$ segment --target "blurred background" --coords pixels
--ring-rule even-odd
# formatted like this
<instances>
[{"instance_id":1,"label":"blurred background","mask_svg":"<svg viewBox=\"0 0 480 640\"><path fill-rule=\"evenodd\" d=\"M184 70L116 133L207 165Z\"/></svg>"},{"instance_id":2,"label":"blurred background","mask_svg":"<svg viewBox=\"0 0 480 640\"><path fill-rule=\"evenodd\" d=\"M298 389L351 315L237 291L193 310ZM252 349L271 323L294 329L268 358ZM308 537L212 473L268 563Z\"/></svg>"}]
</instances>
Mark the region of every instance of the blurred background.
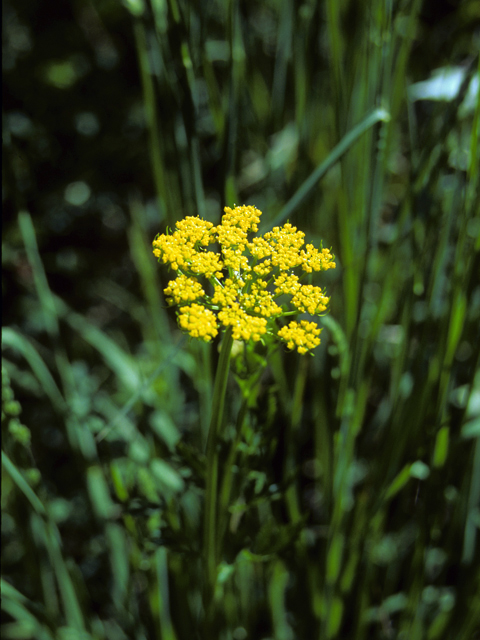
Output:
<instances>
[{"instance_id":1,"label":"blurred background","mask_svg":"<svg viewBox=\"0 0 480 640\"><path fill-rule=\"evenodd\" d=\"M232 377L221 457L226 470L232 468L230 512L218 582L218 639L479 639L480 413L480 295L479 82L480 4L477 0L325 0L245 2L210 0L82 0L60 3L4 0L3 7L2 460L2 637L41 640L199 638L202 621L201 519L205 469L204 451L217 349L182 337L161 293L169 278L150 252L153 238L189 214L218 223L225 205L253 204L263 211L263 230L288 220L306 232L308 241L332 248L338 267L319 278L331 297L330 314L322 319L322 343L313 359L279 351L268 365L252 400L240 438L234 427L240 403L238 387Z\"/></svg>"}]
</instances>

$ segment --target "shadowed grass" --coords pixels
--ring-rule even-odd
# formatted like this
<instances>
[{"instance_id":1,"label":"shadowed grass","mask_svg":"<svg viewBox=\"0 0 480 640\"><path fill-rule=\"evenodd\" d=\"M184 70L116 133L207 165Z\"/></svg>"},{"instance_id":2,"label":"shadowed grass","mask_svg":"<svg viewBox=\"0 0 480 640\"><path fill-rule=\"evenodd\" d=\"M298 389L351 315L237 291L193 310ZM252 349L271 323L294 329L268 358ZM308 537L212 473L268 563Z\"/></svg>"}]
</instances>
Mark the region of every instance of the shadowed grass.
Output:
<instances>
[{"instance_id":1,"label":"shadowed grass","mask_svg":"<svg viewBox=\"0 0 480 640\"><path fill-rule=\"evenodd\" d=\"M154 215L145 195L133 192L129 202L128 255L137 278L129 290L100 276L90 287L94 295L128 314L135 331L99 325L56 295L41 252L41 237L29 213L20 211L18 225L32 278L20 293L25 304L18 325L3 329L4 366L13 382L2 386L3 556L2 606L7 617L1 634L6 638L89 638L101 640L164 638L211 638L419 639L472 638L479 621L476 605L480 484L479 406L480 246L479 148L480 100L468 111L461 107L479 62L470 62L457 97L448 102L408 99L411 82L426 79L418 55L426 26L421 1L363 3L325 1L304 3L129 3L137 56L157 206ZM219 358L216 349L180 337L161 293L169 277L150 252L153 236L187 215L201 215L217 223L223 206L250 202L262 209L265 229L288 220L306 231L307 239L333 248L339 266L324 277L332 311L322 319L322 344L312 360L279 350L248 384L248 362L234 355L218 448L206 444L213 403L219 401L212 382ZM19 428L13 391L20 400L31 439ZM214 464L217 501L207 472ZM216 612L205 626L205 602Z\"/></svg>"}]
</instances>

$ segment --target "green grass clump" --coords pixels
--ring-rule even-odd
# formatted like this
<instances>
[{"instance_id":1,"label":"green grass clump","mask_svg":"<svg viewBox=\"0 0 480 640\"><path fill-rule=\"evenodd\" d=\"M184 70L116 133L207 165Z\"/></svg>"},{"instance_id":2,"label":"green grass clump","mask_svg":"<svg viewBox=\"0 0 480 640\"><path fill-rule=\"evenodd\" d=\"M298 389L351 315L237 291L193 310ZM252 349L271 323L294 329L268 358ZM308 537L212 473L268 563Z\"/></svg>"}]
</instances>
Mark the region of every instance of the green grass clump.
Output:
<instances>
[{"instance_id":1,"label":"green grass clump","mask_svg":"<svg viewBox=\"0 0 480 640\"><path fill-rule=\"evenodd\" d=\"M254 640L337 639L472 640L479 629L480 423L480 217L478 51L471 14L460 6L451 11L463 26L449 50L437 46L446 23L429 23L429 7L418 1L237 3L144 2L129 0L121 10L97 3L102 26L113 33L121 12L131 34L130 53L137 56L153 198L132 187L126 208L125 255L135 280L126 283L105 272L102 262L84 287L116 320L106 325L56 292L47 265L44 230L20 199L13 231L6 236L5 264L20 272L17 316L2 332L2 637L47 640L191 639ZM279 348L271 355L259 348L232 357L222 433L215 452L218 475L215 584L209 586L205 568L204 506L210 456L207 448L219 346L188 341L178 330L162 293L170 276L152 257L152 239L188 215L199 215L217 225L222 207L246 202L263 210L262 232L290 220L312 240L333 247L338 267L325 275L331 313L321 318L322 342L312 359ZM453 98L420 99L418 83L449 61L462 68L463 77Z\"/></svg>"}]
</instances>

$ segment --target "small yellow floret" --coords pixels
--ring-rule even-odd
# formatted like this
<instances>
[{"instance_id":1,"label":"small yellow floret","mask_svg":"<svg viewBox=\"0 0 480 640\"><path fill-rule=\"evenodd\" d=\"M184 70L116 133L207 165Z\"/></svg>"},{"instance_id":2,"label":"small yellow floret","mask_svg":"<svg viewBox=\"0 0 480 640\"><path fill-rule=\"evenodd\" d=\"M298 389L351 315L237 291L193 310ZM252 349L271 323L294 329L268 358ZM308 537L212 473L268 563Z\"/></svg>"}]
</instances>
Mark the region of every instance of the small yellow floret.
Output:
<instances>
[{"instance_id":1,"label":"small yellow floret","mask_svg":"<svg viewBox=\"0 0 480 640\"><path fill-rule=\"evenodd\" d=\"M272 270L271 260L267 259L253 267L253 271L258 275L261 276L265 276L269 274Z\"/></svg>"},{"instance_id":2,"label":"small yellow floret","mask_svg":"<svg viewBox=\"0 0 480 640\"><path fill-rule=\"evenodd\" d=\"M300 255L300 249L304 243L304 233L300 231L289 223L287 223L281 227L274 227L272 231L265 234L264 238L270 245L272 249L272 264L278 267L283 271L291 269L300 265L303 261Z\"/></svg>"},{"instance_id":3,"label":"small yellow floret","mask_svg":"<svg viewBox=\"0 0 480 640\"><path fill-rule=\"evenodd\" d=\"M173 235L160 235L153 241L154 250L154 254L172 269L177 270L182 268L187 269L192 259L196 252L190 244L183 241L176 231Z\"/></svg>"},{"instance_id":4,"label":"small yellow floret","mask_svg":"<svg viewBox=\"0 0 480 640\"><path fill-rule=\"evenodd\" d=\"M233 210L229 207L225 207L224 210L225 214L222 218L222 226L236 226L246 233L251 231L256 232L258 231L258 225L262 212L253 206L241 205L243 206L235 206Z\"/></svg>"},{"instance_id":5,"label":"small yellow floret","mask_svg":"<svg viewBox=\"0 0 480 640\"><path fill-rule=\"evenodd\" d=\"M213 242L214 242L213 223L206 221L199 217L188 216L180 221L176 222L176 226L177 230L174 235L177 234L185 242L191 243L194 247L197 243L203 246L207 246Z\"/></svg>"},{"instance_id":6,"label":"small yellow floret","mask_svg":"<svg viewBox=\"0 0 480 640\"><path fill-rule=\"evenodd\" d=\"M214 290L214 295L211 300L212 304L224 307L232 306L237 300L240 291L244 283L235 279L227 278L223 285L219 284L215 285Z\"/></svg>"},{"instance_id":7,"label":"small yellow floret","mask_svg":"<svg viewBox=\"0 0 480 640\"><path fill-rule=\"evenodd\" d=\"M272 252L272 248L264 237L255 237L247 246L252 256L259 260L271 256Z\"/></svg>"},{"instance_id":8,"label":"small yellow floret","mask_svg":"<svg viewBox=\"0 0 480 640\"><path fill-rule=\"evenodd\" d=\"M320 314L326 310L329 298L324 295L322 290L318 287L310 285L301 285L291 300L292 304L302 313L307 312L312 315Z\"/></svg>"},{"instance_id":9,"label":"small yellow floret","mask_svg":"<svg viewBox=\"0 0 480 640\"><path fill-rule=\"evenodd\" d=\"M235 226L221 224L215 229L218 242L221 246L222 252L232 247L239 247L243 252L247 241L247 232Z\"/></svg>"},{"instance_id":10,"label":"small yellow floret","mask_svg":"<svg viewBox=\"0 0 480 640\"><path fill-rule=\"evenodd\" d=\"M248 258L245 254L243 256L244 246L242 245L235 249L228 248L230 249L223 250L223 261L225 266L230 269L239 274L242 271L249 272L251 269L248 263Z\"/></svg>"},{"instance_id":11,"label":"small yellow floret","mask_svg":"<svg viewBox=\"0 0 480 640\"><path fill-rule=\"evenodd\" d=\"M251 339L255 342L259 341L262 335L266 333L267 327L267 318L261 317L251 316L242 309L238 303L234 303L231 307L225 308L218 312L218 320L226 327L232 326L232 335L234 340L242 340L247 341Z\"/></svg>"},{"instance_id":12,"label":"small yellow floret","mask_svg":"<svg viewBox=\"0 0 480 640\"><path fill-rule=\"evenodd\" d=\"M282 309L274 302L272 294L266 290L267 283L264 281L260 281L256 283L252 283L251 288L249 293L243 293L240 298L240 302L242 307L266 318L277 316L282 314Z\"/></svg>"},{"instance_id":13,"label":"small yellow floret","mask_svg":"<svg viewBox=\"0 0 480 640\"><path fill-rule=\"evenodd\" d=\"M158 235L153 242L153 254L174 270L182 269L186 271L190 270L197 274L211 277L217 271L221 271L223 267L218 255L210 252L198 251L203 246L207 246L214 242L213 224L198 217L188 217L176 223L176 231L170 235L166 234ZM214 256L213 260L210 256Z\"/></svg>"},{"instance_id":14,"label":"small yellow floret","mask_svg":"<svg viewBox=\"0 0 480 640\"><path fill-rule=\"evenodd\" d=\"M205 292L197 279L180 274L176 279L169 282L167 287L163 290L169 304L179 304L187 302L193 302L199 298L205 296Z\"/></svg>"},{"instance_id":15,"label":"small yellow floret","mask_svg":"<svg viewBox=\"0 0 480 640\"><path fill-rule=\"evenodd\" d=\"M197 252L192 255L187 268L195 275L202 275L209 279L215 276L221 278L222 274L221 272L224 266L219 255L210 251L206 251L202 252Z\"/></svg>"},{"instance_id":16,"label":"small yellow floret","mask_svg":"<svg viewBox=\"0 0 480 640\"><path fill-rule=\"evenodd\" d=\"M189 333L192 337L199 338L207 342L214 338L218 333L216 317L213 312L201 305L194 303L188 306L181 307L178 317L178 321L181 328Z\"/></svg>"},{"instance_id":17,"label":"small yellow floret","mask_svg":"<svg viewBox=\"0 0 480 640\"><path fill-rule=\"evenodd\" d=\"M278 332L278 336L284 341L286 342L288 348L292 350L296 347L299 354L304 354L318 346L320 343L320 337L321 329L313 322L302 321L299 323L292 321Z\"/></svg>"},{"instance_id":18,"label":"small yellow floret","mask_svg":"<svg viewBox=\"0 0 480 640\"><path fill-rule=\"evenodd\" d=\"M331 268L335 268L336 265L330 252L327 248L320 251L310 244L308 244L300 253L302 260L302 268L305 272L310 273L313 271L320 271L327 270Z\"/></svg>"},{"instance_id":19,"label":"small yellow floret","mask_svg":"<svg viewBox=\"0 0 480 640\"><path fill-rule=\"evenodd\" d=\"M274 279L275 285L275 295L288 294L294 295L301 287L298 276L294 274L289 275L285 273L282 273Z\"/></svg>"}]
</instances>

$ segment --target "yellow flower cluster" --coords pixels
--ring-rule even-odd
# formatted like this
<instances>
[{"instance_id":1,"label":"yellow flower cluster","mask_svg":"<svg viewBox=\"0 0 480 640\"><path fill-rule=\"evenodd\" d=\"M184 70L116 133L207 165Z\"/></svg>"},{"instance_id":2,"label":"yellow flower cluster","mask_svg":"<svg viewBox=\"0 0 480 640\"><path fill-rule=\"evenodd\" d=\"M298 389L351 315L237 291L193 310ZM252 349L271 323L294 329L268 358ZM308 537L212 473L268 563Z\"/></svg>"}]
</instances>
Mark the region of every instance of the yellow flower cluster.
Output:
<instances>
[{"instance_id":1,"label":"yellow flower cluster","mask_svg":"<svg viewBox=\"0 0 480 640\"><path fill-rule=\"evenodd\" d=\"M217 324L215 314L210 310L201 305L194 303L193 305L181 307L178 317L179 324L181 328L189 333L193 337L209 341L218 334Z\"/></svg>"},{"instance_id":2,"label":"yellow flower cluster","mask_svg":"<svg viewBox=\"0 0 480 640\"><path fill-rule=\"evenodd\" d=\"M179 274L175 280L169 282L169 286L164 289L164 294L168 297L172 304L180 304L186 302L193 302L199 298L203 297L205 293L200 283L195 278L189 277L183 274Z\"/></svg>"},{"instance_id":3,"label":"yellow flower cluster","mask_svg":"<svg viewBox=\"0 0 480 640\"><path fill-rule=\"evenodd\" d=\"M277 318L304 313L318 315L326 311L329 299L319 287L301 283L302 278L313 272L335 268L334 258L328 249L317 249L311 244L304 246L304 233L288 223L258 237L250 238L251 234L257 232L261 211L252 206L227 207L218 227L198 217L188 217L177 223L174 233L158 235L153 242L153 253L161 262L177 272L176 278L170 281L164 291L169 304L179 305L178 320L180 327L194 337L209 341L215 338L221 328L231 327L234 340L260 341L265 334L276 335L291 349L295 348L302 354L312 350L320 343L320 330L315 323L304 321L299 323L292 321L279 330L276 324ZM217 245L220 251L209 249L210 245Z\"/></svg>"},{"instance_id":4,"label":"yellow flower cluster","mask_svg":"<svg viewBox=\"0 0 480 640\"><path fill-rule=\"evenodd\" d=\"M295 293L291 301L294 306L301 312L307 312L312 315L320 314L326 310L329 299L324 294L322 290L318 287L310 285L303 285Z\"/></svg>"},{"instance_id":5,"label":"yellow flower cluster","mask_svg":"<svg viewBox=\"0 0 480 640\"><path fill-rule=\"evenodd\" d=\"M153 252L156 257L176 271L181 270L192 273L197 276L204 276L208 279L214 276L221 279L223 265L218 254L211 252L203 252L198 249L216 242L212 224L197 217L187 217L183 220L176 223L176 231L171 235L158 235L153 243L154 248Z\"/></svg>"},{"instance_id":6,"label":"yellow flower cluster","mask_svg":"<svg viewBox=\"0 0 480 640\"><path fill-rule=\"evenodd\" d=\"M321 330L314 322L301 321L300 323L293 321L278 331L278 335L281 339L285 340L289 349L293 349L296 347L299 353L303 354L319 345L321 341L319 337Z\"/></svg>"}]
</instances>

